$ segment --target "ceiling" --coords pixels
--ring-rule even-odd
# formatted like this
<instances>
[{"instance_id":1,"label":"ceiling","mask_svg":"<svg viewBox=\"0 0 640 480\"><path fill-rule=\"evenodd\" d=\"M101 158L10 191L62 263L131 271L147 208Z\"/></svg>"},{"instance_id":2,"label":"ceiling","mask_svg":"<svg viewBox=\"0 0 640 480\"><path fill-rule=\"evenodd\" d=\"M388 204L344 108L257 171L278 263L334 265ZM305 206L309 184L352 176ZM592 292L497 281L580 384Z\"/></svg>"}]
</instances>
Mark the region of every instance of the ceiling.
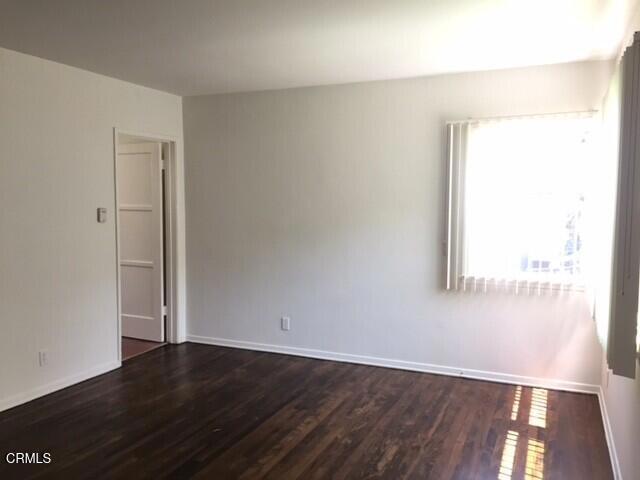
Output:
<instances>
[{"instance_id":1,"label":"ceiling","mask_svg":"<svg viewBox=\"0 0 640 480\"><path fill-rule=\"evenodd\" d=\"M321 85L556 63L614 57L637 0L0 0L0 46L181 95L191 95Z\"/></svg>"}]
</instances>

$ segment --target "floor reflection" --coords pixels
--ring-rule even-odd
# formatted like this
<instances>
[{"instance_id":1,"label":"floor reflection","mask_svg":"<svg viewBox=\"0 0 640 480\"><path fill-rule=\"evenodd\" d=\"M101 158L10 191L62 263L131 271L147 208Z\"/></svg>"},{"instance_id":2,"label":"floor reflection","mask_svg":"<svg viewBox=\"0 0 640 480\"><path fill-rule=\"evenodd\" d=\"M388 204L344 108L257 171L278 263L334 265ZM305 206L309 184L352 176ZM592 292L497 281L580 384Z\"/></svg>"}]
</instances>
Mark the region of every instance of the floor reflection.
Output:
<instances>
[{"instance_id":1,"label":"floor reflection","mask_svg":"<svg viewBox=\"0 0 640 480\"><path fill-rule=\"evenodd\" d=\"M529 422L530 425L542 428L546 428L547 399L548 393L546 389L538 388L534 388L532 391L531 405L530 409Z\"/></svg>"},{"instance_id":2,"label":"floor reflection","mask_svg":"<svg viewBox=\"0 0 640 480\"><path fill-rule=\"evenodd\" d=\"M511 480L513 472L519 436L519 432L511 431L508 431L503 450L498 477L499 480Z\"/></svg>"},{"instance_id":3,"label":"floor reflection","mask_svg":"<svg viewBox=\"0 0 640 480\"><path fill-rule=\"evenodd\" d=\"M514 395L511 411L510 420L515 423L508 431L505 440L497 480L512 480L515 471L520 434L516 429L518 427L517 423L523 392L523 386L517 386ZM544 480L544 467L545 445L544 441L531 437L526 432L526 457L524 471L524 480ZM548 390L541 388L532 388L529 412L529 425L538 428L546 428L547 418ZM518 472L522 472L521 465ZM525 448L524 442L521 448Z\"/></svg>"},{"instance_id":4,"label":"floor reflection","mask_svg":"<svg viewBox=\"0 0 640 480\"><path fill-rule=\"evenodd\" d=\"M527 452L525 472L525 480L543 480L545 447L544 442L535 439L529 438L527 446Z\"/></svg>"},{"instance_id":5,"label":"floor reflection","mask_svg":"<svg viewBox=\"0 0 640 480\"><path fill-rule=\"evenodd\" d=\"M521 397L522 391L522 386L518 386L517 385L512 408L511 419L513 421L517 420L519 411Z\"/></svg>"}]
</instances>

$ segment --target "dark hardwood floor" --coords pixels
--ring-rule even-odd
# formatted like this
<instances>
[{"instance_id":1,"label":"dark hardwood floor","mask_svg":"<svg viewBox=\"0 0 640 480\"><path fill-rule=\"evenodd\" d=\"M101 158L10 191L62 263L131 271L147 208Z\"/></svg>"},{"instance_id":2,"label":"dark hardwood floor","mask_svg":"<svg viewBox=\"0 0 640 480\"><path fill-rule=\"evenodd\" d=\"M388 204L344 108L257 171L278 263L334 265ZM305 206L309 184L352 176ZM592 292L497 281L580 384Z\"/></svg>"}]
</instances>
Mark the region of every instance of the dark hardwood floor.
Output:
<instances>
[{"instance_id":1,"label":"dark hardwood floor","mask_svg":"<svg viewBox=\"0 0 640 480\"><path fill-rule=\"evenodd\" d=\"M166 346L130 360L122 368L0 414L0 478L97 478L324 479L404 478L417 479L612 479L597 397L335 362L192 344ZM51 452L52 463L43 465L8 465L4 459L7 452Z\"/></svg>"}]
</instances>

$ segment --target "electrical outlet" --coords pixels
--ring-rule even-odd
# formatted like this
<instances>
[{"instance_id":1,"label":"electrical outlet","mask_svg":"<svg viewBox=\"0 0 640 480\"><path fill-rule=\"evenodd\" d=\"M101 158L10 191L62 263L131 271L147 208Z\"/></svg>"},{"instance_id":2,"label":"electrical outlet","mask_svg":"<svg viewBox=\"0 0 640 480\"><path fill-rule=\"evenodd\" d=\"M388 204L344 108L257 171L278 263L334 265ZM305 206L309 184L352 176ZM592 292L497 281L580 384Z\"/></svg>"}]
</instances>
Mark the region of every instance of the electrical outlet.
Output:
<instances>
[{"instance_id":1,"label":"electrical outlet","mask_svg":"<svg viewBox=\"0 0 640 480\"><path fill-rule=\"evenodd\" d=\"M43 367L47 365L48 363L48 352L46 351L40 351L38 355L39 365L41 367Z\"/></svg>"},{"instance_id":2,"label":"electrical outlet","mask_svg":"<svg viewBox=\"0 0 640 480\"><path fill-rule=\"evenodd\" d=\"M290 329L290 318L288 317L281 317L281 329L284 331L289 331Z\"/></svg>"}]
</instances>

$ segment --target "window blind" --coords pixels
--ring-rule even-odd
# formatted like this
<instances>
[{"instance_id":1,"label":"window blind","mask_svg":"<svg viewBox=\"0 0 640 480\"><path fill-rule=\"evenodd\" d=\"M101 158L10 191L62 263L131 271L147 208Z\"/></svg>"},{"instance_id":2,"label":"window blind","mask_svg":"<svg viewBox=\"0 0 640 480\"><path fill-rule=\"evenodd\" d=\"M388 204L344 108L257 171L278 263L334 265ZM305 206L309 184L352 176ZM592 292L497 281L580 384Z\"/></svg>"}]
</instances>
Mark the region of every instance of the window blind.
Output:
<instances>
[{"instance_id":1,"label":"window blind","mask_svg":"<svg viewBox=\"0 0 640 480\"><path fill-rule=\"evenodd\" d=\"M581 290L583 286L582 246L583 242L583 207L593 147L588 144L593 122L593 112L583 112L452 122L447 125L447 219L445 245L446 263L446 289L468 291L503 291L515 293L540 294L544 292Z\"/></svg>"},{"instance_id":2,"label":"window blind","mask_svg":"<svg viewBox=\"0 0 640 480\"><path fill-rule=\"evenodd\" d=\"M608 364L615 374L635 379L637 346L636 346L640 265L640 138L640 49L640 35L636 32L632 45L626 49L622 59L622 81L618 186L614 240L610 317L607 351Z\"/></svg>"}]
</instances>

